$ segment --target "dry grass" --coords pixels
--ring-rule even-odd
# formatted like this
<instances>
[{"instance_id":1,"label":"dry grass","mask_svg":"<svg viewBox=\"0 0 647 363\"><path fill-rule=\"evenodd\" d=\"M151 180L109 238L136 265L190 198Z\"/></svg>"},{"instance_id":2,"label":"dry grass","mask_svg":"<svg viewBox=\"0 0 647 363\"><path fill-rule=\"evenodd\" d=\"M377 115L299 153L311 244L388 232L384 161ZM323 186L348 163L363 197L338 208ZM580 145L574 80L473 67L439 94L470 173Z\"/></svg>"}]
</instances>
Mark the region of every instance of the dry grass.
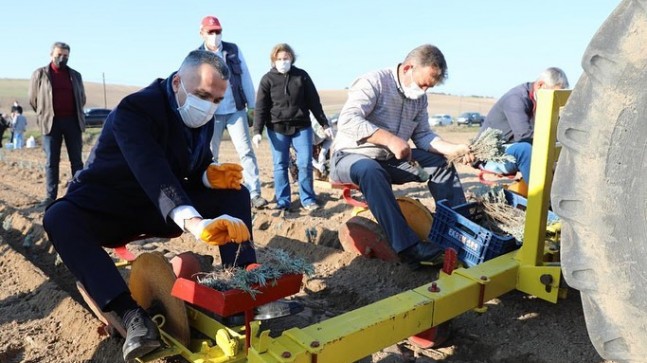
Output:
<instances>
[{"instance_id":1,"label":"dry grass","mask_svg":"<svg viewBox=\"0 0 647 363\"><path fill-rule=\"evenodd\" d=\"M226 267L218 266L212 271L198 276L199 283L220 291L225 291L233 289L238 289L247 292L253 297L259 292L255 287L264 286L273 283L283 275L292 274L304 274L311 277L314 273L314 267L303 259L297 258L280 249L264 248L259 255L259 260L263 263L255 268L248 270L237 267Z\"/></svg>"}]
</instances>

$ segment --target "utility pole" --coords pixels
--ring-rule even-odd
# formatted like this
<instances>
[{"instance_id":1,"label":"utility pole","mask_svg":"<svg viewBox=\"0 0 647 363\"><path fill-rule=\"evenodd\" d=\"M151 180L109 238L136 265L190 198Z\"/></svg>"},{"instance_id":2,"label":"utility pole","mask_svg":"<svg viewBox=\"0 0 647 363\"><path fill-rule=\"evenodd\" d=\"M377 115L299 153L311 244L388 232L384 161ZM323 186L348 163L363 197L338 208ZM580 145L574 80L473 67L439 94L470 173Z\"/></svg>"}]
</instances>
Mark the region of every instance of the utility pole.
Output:
<instances>
[{"instance_id":1,"label":"utility pole","mask_svg":"<svg viewBox=\"0 0 647 363\"><path fill-rule=\"evenodd\" d=\"M462 112L462 105L463 97L462 93L459 97L459 116Z\"/></svg>"},{"instance_id":2,"label":"utility pole","mask_svg":"<svg viewBox=\"0 0 647 363\"><path fill-rule=\"evenodd\" d=\"M104 108L107 108L107 100L106 91L105 76L105 72L102 72L103 84L104 102Z\"/></svg>"}]
</instances>

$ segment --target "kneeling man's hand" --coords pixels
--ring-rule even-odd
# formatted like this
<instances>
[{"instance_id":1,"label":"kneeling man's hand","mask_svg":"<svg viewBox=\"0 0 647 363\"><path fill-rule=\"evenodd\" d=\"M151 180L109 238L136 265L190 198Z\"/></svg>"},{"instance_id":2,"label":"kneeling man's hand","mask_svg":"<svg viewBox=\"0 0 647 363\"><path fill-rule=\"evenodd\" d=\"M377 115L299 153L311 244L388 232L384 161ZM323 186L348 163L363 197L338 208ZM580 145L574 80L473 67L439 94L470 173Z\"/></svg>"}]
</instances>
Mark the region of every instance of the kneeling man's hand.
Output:
<instances>
[{"instance_id":1,"label":"kneeling man's hand","mask_svg":"<svg viewBox=\"0 0 647 363\"><path fill-rule=\"evenodd\" d=\"M212 245L223 245L231 242L240 243L245 242L250 240L250 234L249 230L243 221L240 219L224 214L214 219L204 219L198 223L192 232L197 239Z\"/></svg>"}]
</instances>

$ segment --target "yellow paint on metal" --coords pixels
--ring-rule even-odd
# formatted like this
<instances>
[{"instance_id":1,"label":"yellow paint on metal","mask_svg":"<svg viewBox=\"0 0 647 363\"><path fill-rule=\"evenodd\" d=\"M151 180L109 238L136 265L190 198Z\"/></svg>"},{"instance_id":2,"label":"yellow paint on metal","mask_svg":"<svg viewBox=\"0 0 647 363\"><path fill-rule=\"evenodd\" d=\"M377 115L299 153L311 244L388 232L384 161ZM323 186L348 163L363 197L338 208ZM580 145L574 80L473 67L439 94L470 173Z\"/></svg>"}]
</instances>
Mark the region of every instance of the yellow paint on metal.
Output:
<instances>
[{"instance_id":1,"label":"yellow paint on metal","mask_svg":"<svg viewBox=\"0 0 647 363\"><path fill-rule=\"evenodd\" d=\"M371 213L369 212L371 211L367 208L365 207L354 207L351 212L352 217L353 216L357 216L365 212Z\"/></svg>"},{"instance_id":2,"label":"yellow paint on metal","mask_svg":"<svg viewBox=\"0 0 647 363\"><path fill-rule=\"evenodd\" d=\"M244 362L247 360L245 350L241 348L245 346L245 335L242 327L236 329L227 327L211 317L200 311L190 306L187 306L187 314L191 328L203 334L206 338L198 339L192 339L188 347L178 346L181 350L180 355L190 362L199 363L223 363ZM253 321L251 327L253 336L257 333L260 328L259 322Z\"/></svg>"},{"instance_id":3,"label":"yellow paint on metal","mask_svg":"<svg viewBox=\"0 0 647 363\"><path fill-rule=\"evenodd\" d=\"M545 274L550 275L555 284L559 284L561 277L561 270L558 266L542 267L544 258L546 231L546 223L554 166L557 154L556 149L556 134L560 108L567 102L570 91L566 90L538 90L537 95L538 99L535 120L528 197L524 235L524 243L516 257L520 263L519 275L517 289L536 296L548 301L557 302L559 288L548 288L538 279Z\"/></svg>"},{"instance_id":4,"label":"yellow paint on metal","mask_svg":"<svg viewBox=\"0 0 647 363\"><path fill-rule=\"evenodd\" d=\"M530 265L537 266L541 264L543 258L544 242L546 227L546 221L554 166L556 154L555 149L557 124L560 107L565 104L570 94L569 90L538 90L537 95L538 99L535 120L531 162L531 166L524 236L524 244L517 256L522 265Z\"/></svg>"},{"instance_id":5,"label":"yellow paint on metal","mask_svg":"<svg viewBox=\"0 0 647 363\"><path fill-rule=\"evenodd\" d=\"M483 303L514 289L518 272L518 263L514 258L515 251L507 254L468 269L456 269L452 275L441 274L440 278L436 281L325 321L302 329L291 329L271 341L262 351L253 346L248 355L248 362L310 362L315 355L318 362L345 362L357 360L394 343L444 322L479 306L481 286L484 286Z\"/></svg>"},{"instance_id":6,"label":"yellow paint on metal","mask_svg":"<svg viewBox=\"0 0 647 363\"><path fill-rule=\"evenodd\" d=\"M115 262L115 266L118 268L123 268L130 265L131 264L130 261L119 259L121 260L119 260Z\"/></svg>"},{"instance_id":7,"label":"yellow paint on metal","mask_svg":"<svg viewBox=\"0 0 647 363\"><path fill-rule=\"evenodd\" d=\"M514 182L510 184L504 186L504 188L510 191L520 195L524 197L525 198L527 198L528 192L528 186L524 180L520 178L520 180Z\"/></svg>"},{"instance_id":8,"label":"yellow paint on metal","mask_svg":"<svg viewBox=\"0 0 647 363\"><path fill-rule=\"evenodd\" d=\"M550 302L556 303L559 296L559 285L561 273L561 269L559 265L555 266L539 266L521 265L519 269L519 280L516 288L521 291ZM541 282L543 281L547 282L544 284Z\"/></svg>"},{"instance_id":9,"label":"yellow paint on metal","mask_svg":"<svg viewBox=\"0 0 647 363\"><path fill-rule=\"evenodd\" d=\"M216 343L223 352L225 356L230 357L234 356L238 351L238 347L239 345L237 340L231 337L226 329L219 329L216 334Z\"/></svg>"}]
</instances>

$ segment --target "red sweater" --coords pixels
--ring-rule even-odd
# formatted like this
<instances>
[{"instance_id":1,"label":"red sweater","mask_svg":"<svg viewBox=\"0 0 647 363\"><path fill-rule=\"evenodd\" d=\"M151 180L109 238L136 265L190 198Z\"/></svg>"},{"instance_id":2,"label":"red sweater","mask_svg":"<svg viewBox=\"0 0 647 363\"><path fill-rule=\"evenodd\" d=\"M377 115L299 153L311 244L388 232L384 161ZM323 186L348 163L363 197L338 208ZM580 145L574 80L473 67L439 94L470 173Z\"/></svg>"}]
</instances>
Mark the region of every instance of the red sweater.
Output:
<instances>
[{"instance_id":1,"label":"red sweater","mask_svg":"<svg viewBox=\"0 0 647 363\"><path fill-rule=\"evenodd\" d=\"M74 93L68 67L58 68L52 62L50 65L50 74L52 86L52 100L55 117L68 117L77 115L74 102Z\"/></svg>"}]
</instances>

